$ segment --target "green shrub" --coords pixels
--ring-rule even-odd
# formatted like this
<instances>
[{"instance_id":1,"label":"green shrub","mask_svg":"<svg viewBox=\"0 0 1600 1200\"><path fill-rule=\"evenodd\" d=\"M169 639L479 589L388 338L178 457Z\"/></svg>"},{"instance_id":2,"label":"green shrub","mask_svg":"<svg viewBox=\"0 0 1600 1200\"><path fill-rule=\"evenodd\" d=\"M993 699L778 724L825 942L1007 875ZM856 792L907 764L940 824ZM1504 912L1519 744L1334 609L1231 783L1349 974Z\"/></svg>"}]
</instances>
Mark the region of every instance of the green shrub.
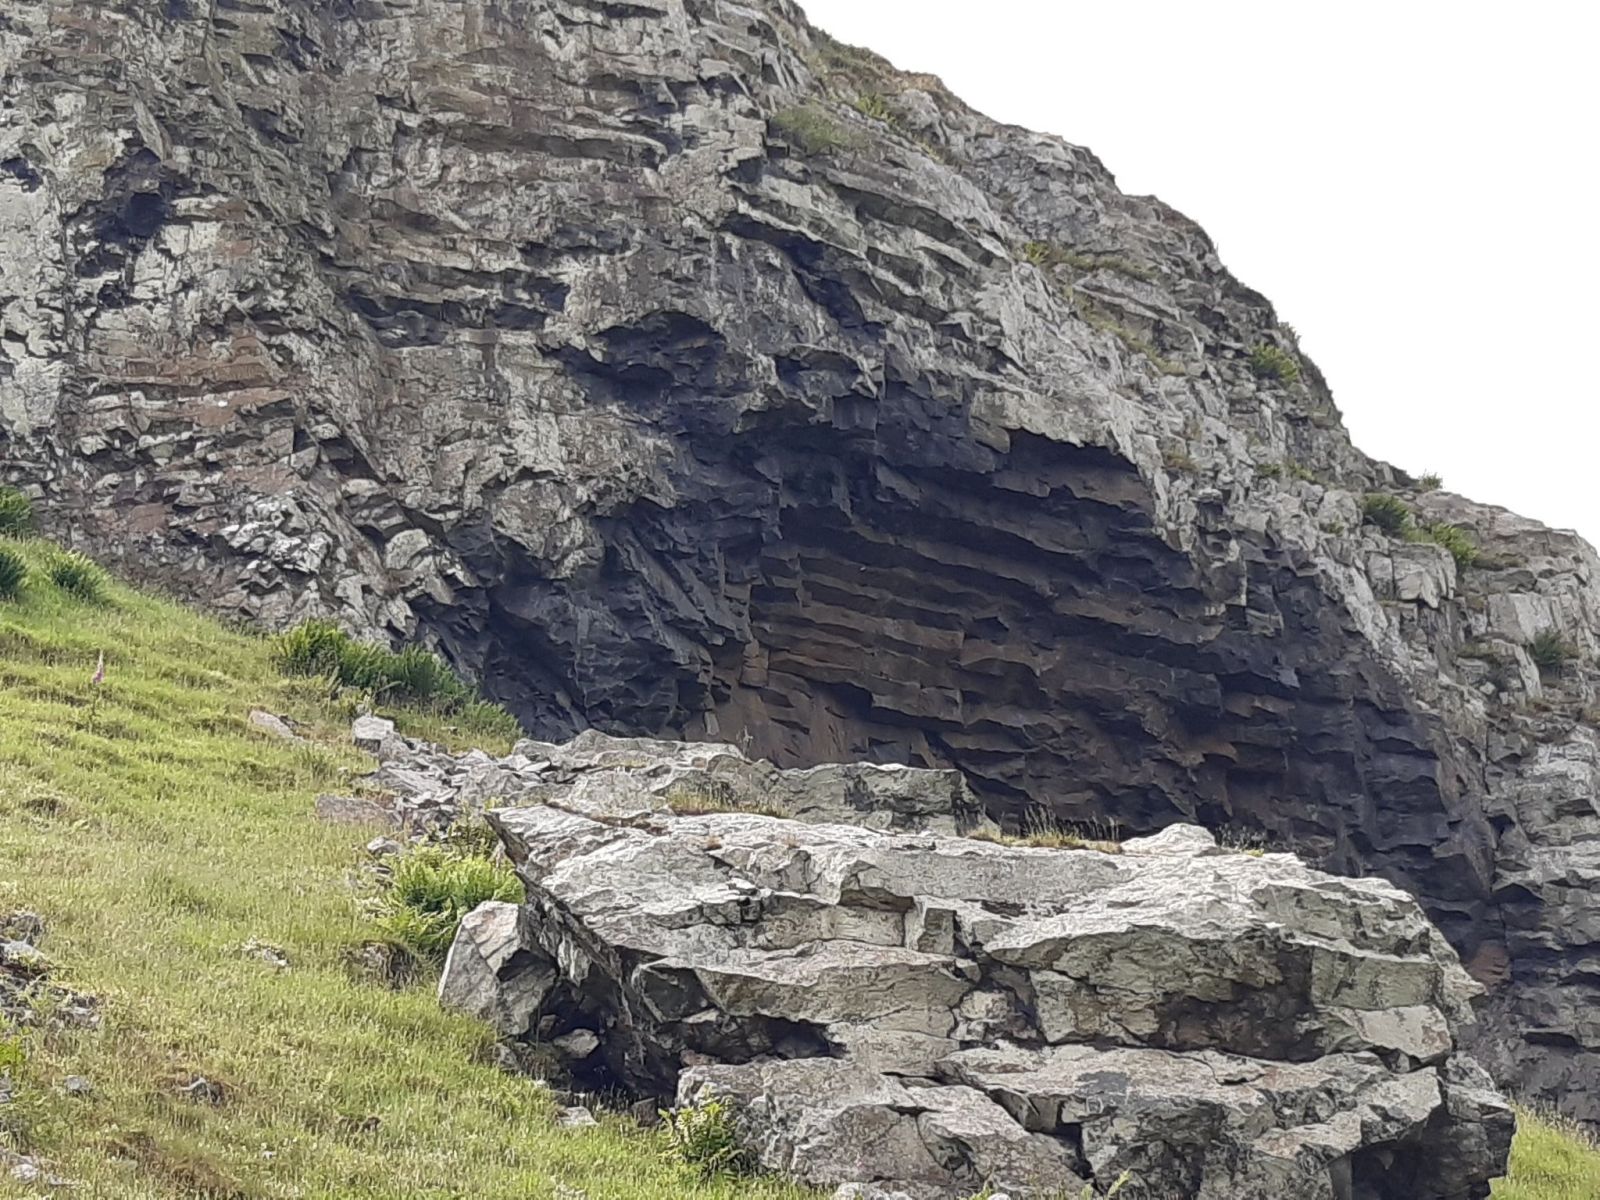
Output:
<instances>
[{"instance_id":1,"label":"green shrub","mask_svg":"<svg viewBox=\"0 0 1600 1200\"><path fill-rule=\"evenodd\" d=\"M1256 471L1258 477L1275 480L1281 478L1283 474L1283 465L1278 463L1257 464Z\"/></svg>"},{"instance_id":2,"label":"green shrub","mask_svg":"<svg viewBox=\"0 0 1600 1200\"><path fill-rule=\"evenodd\" d=\"M740 1146L731 1111L725 1101L713 1098L690 1105L660 1112L662 1133L669 1156L698 1169L705 1178L749 1173L755 1167L751 1156Z\"/></svg>"},{"instance_id":3,"label":"green shrub","mask_svg":"<svg viewBox=\"0 0 1600 1200\"><path fill-rule=\"evenodd\" d=\"M522 886L512 871L484 856L464 853L448 846L419 846L398 858L389 887L381 898L375 925L381 937L420 962L435 965L443 961L462 919L481 903L492 900L514 902L522 900Z\"/></svg>"},{"instance_id":4,"label":"green shrub","mask_svg":"<svg viewBox=\"0 0 1600 1200\"><path fill-rule=\"evenodd\" d=\"M45 575L56 587L77 599L96 604L104 604L108 598L108 582L106 574L100 566L81 553L62 550L49 554L44 567Z\"/></svg>"},{"instance_id":5,"label":"green shrub","mask_svg":"<svg viewBox=\"0 0 1600 1200\"><path fill-rule=\"evenodd\" d=\"M1442 485L1442 477L1434 472L1421 476L1416 483L1416 487L1419 492L1430 492L1439 489Z\"/></svg>"},{"instance_id":6,"label":"green shrub","mask_svg":"<svg viewBox=\"0 0 1600 1200\"><path fill-rule=\"evenodd\" d=\"M861 143L859 135L841 125L828 113L816 105L807 104L786 108L774 113L770 120L770 127L792 145L803 153L810 155L822 154L837 150L857 148Z\"/></svg>"},{"instance_id":7,"label":"green shrub","mask_svg":"<svg viewBox=\"0 0 1600 1200\"><path fill-rule=\"evenodd\" d=\"M1456 561L1458 568L1464 569L1473 565L1479 555L1477 545L1466 531L1457 526L1441 522L1424 525L1418 531L1419 538L1434 542L1448 550Z\"/></svg>"},{"instance_id":8,"label":"green shrub","mask_svg":"<svg viewBox=\"0 0 1600 1200\"><path fill-rule=\"evenodd\" d=\"M15 489L8 487L0 487L0 536L21 536L30 532L33 526L33 516L31 500Z\"/></svg>"},{"instance_id":9,"label":"green shrub","mask_svg":"<svg viewBox=\"0 0 1600 1200\"><path fill-rule=\"evenodd\" d=\"M1559 670L1572 658L1575 652L1573 647L1555 630L1546 630L1536 635L1526 648L1535 665L1541 670Z\"/></svg>"},{"instance_id":10,"label":"green shrub","mask_svg":"<svg viewBox=\"0 0 1600 1200\"><path fill-rule=\"evenodd\" d=\"M1412 515L1408 506L1396 497L1383 493L1371 493L1364 498L1362 509L1364 520L1391 536L1402 536L1412 525Z\"/></svg>"},{"instance_id":11,"label":"green shrub","mask_svg":"<svg viewBox=\"0 0 1600 1200\"><path fill-rule=\"evenodd\" d=\"M10 547L0 546L0 600L9 600L17 598L21 593L28 574L28 566L20 552Z\"/></svg>"},{"instance_id":12,"label":"green shrub","mask_svg":"<svg viewBox=\"0 0 1600 1200\"><path fill-rule=\"evenodd\" d=\"M1263 343L1252 349L1248 361L1251 370L1257 377L1285 382L1292 382L1298 379L1300 374L1300 364L1293 355L1272 344Z\"/></svg>"}]
</instances>

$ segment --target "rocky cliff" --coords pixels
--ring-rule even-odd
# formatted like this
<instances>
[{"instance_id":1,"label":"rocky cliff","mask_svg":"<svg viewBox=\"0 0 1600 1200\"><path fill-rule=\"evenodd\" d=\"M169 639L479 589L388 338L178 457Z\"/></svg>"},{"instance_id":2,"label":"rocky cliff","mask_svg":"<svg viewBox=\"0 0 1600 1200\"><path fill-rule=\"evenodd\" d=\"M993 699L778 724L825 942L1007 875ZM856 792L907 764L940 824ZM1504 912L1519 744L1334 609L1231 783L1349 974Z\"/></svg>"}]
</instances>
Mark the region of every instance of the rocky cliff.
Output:
<instances>
[{"instance_id":1,"label":"rocky cliff","mask_svg":"<svg viewBox=\"0 0 1600 1200\"><path fill-rule=\"evenodd\" d=\"M1490 993L1475 1050L1506 1085L1600 1121L1600 738L1590 717L1600 625L1595 553L1579 540L1417 483L1351 448L1324 382L1265 300L1228 275L1202 230L1155 200L1124 196L1088 151L976 115L938 85L823 37L785 0L332 0L16 0L0 19L0 474L34 493L52 529L143 580L272 626L325 612L374 635L434 642L545 738L585 728L732 741L785 767L851 759L959 767L993 817L1014 826L1033 809L1150 832L1178 819L1251 828L1337 872L1375 872L1416 893ZM1477 540L1476 563L1362 522L1362 497L1380 491Z\"/></svg>"}]
</instances>

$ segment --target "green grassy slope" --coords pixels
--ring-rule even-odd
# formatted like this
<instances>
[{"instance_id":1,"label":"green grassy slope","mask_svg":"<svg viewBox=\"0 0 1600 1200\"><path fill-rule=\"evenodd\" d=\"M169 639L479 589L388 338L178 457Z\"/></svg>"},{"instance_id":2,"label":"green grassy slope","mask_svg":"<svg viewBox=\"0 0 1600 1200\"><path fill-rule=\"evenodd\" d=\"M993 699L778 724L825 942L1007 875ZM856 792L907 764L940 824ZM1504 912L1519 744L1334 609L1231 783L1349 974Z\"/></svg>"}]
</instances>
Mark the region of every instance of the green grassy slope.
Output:
<instances>
[{"instance_id":1,"label":"green grassy slope","mask_svg":"<svg viewBox=\"0 0 1600 1200\"><path fill-rule=\"evenodd\" d=\"M77 603L36 578L21 601L0 603L0 911L33 908L48 922L43 949L58 962L63 982L104 998L103 1029L27 1035L18 1101L0 1109L0 1144L40 1154L61 1174L84 1181L75 1197L575 1197L633 1200L654 1197L799 1197L802 1193L767 1181L703 1185L692 1171L664 1160L653 1139L618 1120L586 1134L556 1131L550 1104L533 1084L484 1065L485 1029L441 1012L426 984L395 992L362 976L348 955L370 933L351 882L370 831L320 824L309 815L316 792L335 789L369 765L347 746L348 717L309 684L284 681L272 671L266 643L176 607L117 587L109 609ZM253 731L245 719L256 706L308 723L314 744L297 747ZM222 1104L196 1103L175 1090L198 1074L225 1085ZM285 972L239 951L251 937L283 948L292 966ZM68 1098L58 1086L71 1073L87 1077L94 1094ZM98 704L90 680L101 651L108 665ZM438 738L450 732L417 718L414 731Z\"/></svg>"},{"instance_id":2,"label":"green grassy slope","mask_svg":"<svg viewBox=\"0 0 1600 1200\"><path fill-rule=\"evenodd\" d=\"M159 1197L443 1197L624 1200L698 1196L799 1200L803 1193L770 1181L705 1182L664 1158L651 1138L616 1120L586 1134L557 1131L540 1090L481 1063L488 1039L481 1026L440 1013L427 984L394 992L362 976L348 955L370 932L351 885L368 831L318 824L309 813L316 792L336 789L368 765L346 745L348 715L312 685L278 677L263 642L167 603L115 588L109 609L77 603L36 579L20 602L0 602L0 911L30 907L49 923L44 948L60 965L63 981L105 999L103 1029L28 1034L17 1102L0 1109L0 1143L43 1155L56 1171L85 1182L73 1195L134 1200ZM1600 1195L1600 1153L1568 1132L1529 1119L1518 1141L1512 1177L1496 1186L1496 1200L1589 1200ZM244 718L256 706L304 721L313 744L295 747L251 730ZM226 1087L221 1104L195 1103L175 1090L199 1074ZM252 937L283 948L292 966L282 972L238 949ZM411 717L412 731L447 741L461 736L431 718ZM68 1098L58 1086L71 1073L90 1079L93 1095ZM108 670L97 701L89 678L102 651Z\"/></svg>"}]
</instances>

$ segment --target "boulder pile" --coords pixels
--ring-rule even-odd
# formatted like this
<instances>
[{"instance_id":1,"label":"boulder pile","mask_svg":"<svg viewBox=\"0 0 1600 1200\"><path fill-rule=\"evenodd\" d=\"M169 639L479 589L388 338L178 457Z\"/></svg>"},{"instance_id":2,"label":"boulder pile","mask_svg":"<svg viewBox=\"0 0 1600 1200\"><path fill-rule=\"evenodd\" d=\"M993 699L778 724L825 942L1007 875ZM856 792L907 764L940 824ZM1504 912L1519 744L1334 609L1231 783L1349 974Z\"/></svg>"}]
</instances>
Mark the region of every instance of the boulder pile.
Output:
<instances>
[{"instance_id":1,"label":"boulder pile","mask_svg":"<svg viewBox=\"0 0 1600 1200\"><path fill-rule=\"evenodd\" d=\"M961 1200L987 1188L1019 1198L1116 1192L1125 1200L1478 1200L1505 1166L1514 1117L1482 1069L1456 1047L1477 988L1411 896L1381 881L1326 876L1289 854L1231 851L1193 825L1099 849L1044 847L954 831L972 821L958 776L858 766L791 773L749 763L734 748L584 736L564 746L524 742L506 759L450 755L388 735L375 742L386 773L432 777L438 809L480 803L488 778L517 804L486 812L527 887L526 904L487 904L463 923L440 986L444 1002L491 1020L505 1038L541 1044L581 1083L692 1105L721 1101L754 1161L814 1185L900 1192L916 1200ZM858 813L864 824L779 816L780 802L832 814L853 788L910 801ZM728 811L708 811L707 781L721 782ZM762 812L740 788L759 779L767 790Z\"/></svg>"}]
</instances>

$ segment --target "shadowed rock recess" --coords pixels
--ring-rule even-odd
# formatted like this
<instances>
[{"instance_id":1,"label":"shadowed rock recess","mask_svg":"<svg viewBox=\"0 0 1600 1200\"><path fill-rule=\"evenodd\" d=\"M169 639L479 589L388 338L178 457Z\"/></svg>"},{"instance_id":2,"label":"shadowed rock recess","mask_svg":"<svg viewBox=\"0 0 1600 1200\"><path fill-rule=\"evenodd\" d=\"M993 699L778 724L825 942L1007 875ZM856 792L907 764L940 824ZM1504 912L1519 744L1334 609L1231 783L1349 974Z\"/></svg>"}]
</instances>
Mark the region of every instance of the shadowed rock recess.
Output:
<instances>
[{"instance_id":1,"label":"shadowed rock recess","mask_svg":"<svg viewBox=\"0 0 1600 1200\"><path fill-rule=\"evenodd\" d=\"M441 1001L493 1023L514 1061L534 1041L583 1084L697 1104L719 1098L758 1163L816 1185L853 1185L921 1200L963 1200L986 1189L1026 1198L1116 1194L1138 1200L1478 1200L1504 1166L1514 1122L1483 1068L1456 1048L1455 1030L1479 989L1412 898L1382 881L1341 879L1309 870L1292 855L1224 850L1206 830L1182 824L1109 850L1037 848L955 836L969 821L959 774L872 766L783 772L747 760L732 746L618 739L587 733L563 746L526 742L501 761L382 736L374 783L397 789L396 811L446 826L495 795L526 805L487 813L527 886L526 904L485 903L463 921L440 981ZM768 812L697 810L759 802Z\"/></svg>"},{"instance_id":2,"label":"shadowed rock recess","mask_svg":"<svg viewBox=\"0 0 1600 1200\"><path fill-rule=\"evenodd\" d=\"M404 0L24 0L0 16L0 475L35 495L49 528L135 577L269 626L326 613L369 635L434 643L547 739L583 730L729 741L785 767L854 759L961 769L991 816L1014 829L1032 807L1147 834L1177 821L1248 827L1335 873L1376 873L1417 894L1489 994L1474 1049L1502 1083L1584 1120L1600 1120L1600 737L1591 718L1600 617L1596 554L1578 539L1435 490L1352 449L1322 378L1265 300L1228 275L1202 230L1153 199L1124 196L1087 150L982 118L937 84L825 38L786 0ZM1483 551L1467 571L1439 544L1390 538L1361 522L1363 494L1397 493L1423 521L1464 527Z\"/></svg>"}]
</instances>

